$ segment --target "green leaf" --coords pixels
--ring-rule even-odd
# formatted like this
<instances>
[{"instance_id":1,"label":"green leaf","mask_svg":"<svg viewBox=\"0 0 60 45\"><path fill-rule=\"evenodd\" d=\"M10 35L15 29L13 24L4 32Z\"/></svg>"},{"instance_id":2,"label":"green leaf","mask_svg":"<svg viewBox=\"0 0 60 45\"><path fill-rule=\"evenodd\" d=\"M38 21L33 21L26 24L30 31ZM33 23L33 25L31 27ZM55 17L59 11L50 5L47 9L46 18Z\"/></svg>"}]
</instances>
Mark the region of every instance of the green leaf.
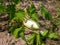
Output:
<instances>
[{"instance_id":1,"label":"green leaf","mask_svg":"<svg viewBox=\"0 0 60 45\"><path fill-rule=\"evenodd\" d=\"M18 35L24 40L25 40L25 37L24 32L22 32Z\"/></svg>"},{"instance_id":2,"label":"green leaf","mask_svg":"<svg viewBox=\"0 0 60 45\"><path fill-rule=\"evenodd\" d=\"M35 36L35 34L33 34L26 40L29 42L31 42L31 39L32 41Z\"/></svg>"},{"instance_id":3,"label":"green leaf","mask_svg":"<svg viewBox=\"0 0 60 45\"><path fill-rule=\"evenodd\" d=\"M0 5L0 14L3 13L4 9L4 7L1 3Z\"/></svg>"},{"instance_id":4,"label":"green leaf","mask_svg":"<svg viewBox=\"0 0 60 45\"><path fill-rule=\"evenodd\" d=\"M19 32L19 37L20 37L25 41L26 41L26 44L28 45L27 41L25 37L24 31L25 33L25 29L26 28L22 27L22 31Z\"/></svg>"},{"instance_id":5,"label":"green leaf","mask_svg":"<svg viewBox=\"0 0 60 45\"><path fill-rule=\"evenodd\" d=\"M41 45L45 45L45 43L43 41Z\"/></svg>"},{"instance_id":6,"label":"green leaf","mask_svg":"<svg viewBox=\"0 0 60 45\"><path fill-rule=\"evenodd\" d=\"M32 19L36 21L39 21L39 18L37 13L33 13L31 16Z\"/></svg>"},{"instance_id":7,"label":"green leaf","mask_svg":"<svg viewBox=\"0 0 60 45\"><path fill-rule=\"evenodd\" d=\"M16 28L16 26L11 27L13 26L9 27L8 31L9 33L13 33Z\"/></svg>"},{"instance_id":8,"label":"green leaf","mask_svg":"<svg viewBox=\"0 0 60 45\"><path fill-rule=\"evenodd\" d=\"M58 34L54 33L51 33L47 36L50 38L57 39L58 38Z\"/></svg>"},{"instance_id":9,"label":"green leaf","mask_svg":"<svg viewBox=\"0 0 60 45\"><path fill-rule=\"evenodd\" d=\"M21 27L22 26L21 22L19 22L16 18L15 16L10 22L9 24L10 26L8 28L8 32L13 33L15 29Z\"/></svg>"},{"instance_id":10,"label":"green leaf","mask_svg":"<svg viewBox=\"0 0 60 45\"><path fill-rule=\"evenodd\" d=\"M9 33L13 33L14 31L18 26L18 25L15 21L14 23L16 24L12 24L12 25L8 27L8 31Z\"/></svg>"},{"instance_id":11,"label":"green leaf","mask_svg":"<svg viewBox=\"0 0 60 45\"><path fill-rule=\"evenodd\" d=\"M26 39L28 43L34 45L36 41L35 42L36 38L36 34L32 34L29 38Z\"/></svg>"},{"instance_id":12,"label":"green leaf","mask_svg":"<svg viewBox=\"0 0 60 45\"><path fill-rule=\"evenodd\" d=\"M20 28L19 28L15 29L15 30L13 34L16 39L18 37L18 33L20 30Z\"/></svg>"},{"instance_id":13,"label":"green leaf","mask_svg":"<svg viewBox=\"0 0 60 45\"><path fill-rule=\"evenodd\" d=\"M19 33L23 31L23 27L22 27L15 29L15 31L13 33L14 37L17 38L18 38L19 34Z\"/></svg>"},{"instance_id":14,"label":"green leaf","mask_svg":"<svg viewBox=\"0 0 60 45\"><path fill-rule=\"evenodd\" d=\"M44 30L42 34L43 37L46 37L48 33L48 30Z\"/></svg>"},{"instance_id":15,"label":"green leaf","mask_svg":"<svg viewBox=\"0 0 60 45\"><path fill-rule=\"evenodd\" d=\"M12 5L7 5L6 11L9 15L9 18L10 20L14 18L15 16L15 4L10 4Z\"/></svg>"},{"instance_id":16,"label":"green leaf","mask_svg":"<svg viewBox=\"0 0 60 45\"><path fill-rule=\"evenodd\" d=\"M35 7L33 3L30 8L29 6L27 9L27 12L31 19L36 20L34 21L39 21L39 18Z\"/></svg>"},{"instance_id":17,"label":"green leaf","mask_svg":"<svg viewBox=\"0 0 60 45\"><path fill-rule=\"evenodd\" d=\"M46 20L50 20L51 21L52 20L52 16L48 10L43 6L41 6L40 10L42 15Z\"/></svg>"},{"instance_id":18,"label":"green leaf","mask_svg":"<svg viewBox=\"0 0 60 45\"><path fill-rule=\"evenodd\" d=\"M38 34L36 36L36 45L40 45L41 44L41 40L40 33L39 31Z\"/></svg>"},{"instance_id":19,"label":"green leaf","mask_svg":"<svg viewBox=\"0 0 60 45\"><path fill-rule=\"evenodd\" d=\"M22 21L24 20L25 16L25 14L23 10L21 10L16 13L16 17Z\"/></svg>"},{"instance_id":20,"label":"green leaf","mask_svg":"<svg viewBox=\"0 0 60 45\"><path fill-rule=\"evenodd\" d=\"M30 15L36 12L36 9L34 5L32 3L31 7L28 7L27 10L28 14Z\"/></svg>"}]
</instances>

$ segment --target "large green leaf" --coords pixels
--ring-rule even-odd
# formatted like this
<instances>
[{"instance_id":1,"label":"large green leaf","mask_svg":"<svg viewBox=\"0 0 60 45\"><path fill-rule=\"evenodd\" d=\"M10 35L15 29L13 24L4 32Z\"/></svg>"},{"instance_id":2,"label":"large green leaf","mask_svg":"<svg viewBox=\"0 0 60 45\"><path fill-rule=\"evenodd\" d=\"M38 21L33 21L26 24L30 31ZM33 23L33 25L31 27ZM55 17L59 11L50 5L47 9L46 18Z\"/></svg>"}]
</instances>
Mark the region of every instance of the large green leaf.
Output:
<instances>
[{"instance_id":1,"label":"large green leaf","mask_svg":"<svg viewBox=\"0 0 60 45\"><path fill-rule=\"evenodd\" d=\"M17 12L16 15L17 18L21 20L19 21L23 21L25 17L25 14L23 10L21 10Z\"/></svg>"},{"instance_id":2,"label":"large green leaf","mask_svg":"<svg viewBox=\"0 0 60 45\"><path fill-rule=\"evenodd\" d=\"M20 32L24 31L23 30L23 27L22 27L15 29L15 31L13 33L13 34L17 39L19 36Z\"/></svg>"},{"instance_id":3,"label":"large green leaf","mask_svg":"<svg viewBox=\"0 0 60 45\"><path fill-rule=\"evenodd\" d=\"M39 21L39 18L37 13L33 13L31 16L31 19L36 20L34 21Z\"/></svg>"}]
</instances>

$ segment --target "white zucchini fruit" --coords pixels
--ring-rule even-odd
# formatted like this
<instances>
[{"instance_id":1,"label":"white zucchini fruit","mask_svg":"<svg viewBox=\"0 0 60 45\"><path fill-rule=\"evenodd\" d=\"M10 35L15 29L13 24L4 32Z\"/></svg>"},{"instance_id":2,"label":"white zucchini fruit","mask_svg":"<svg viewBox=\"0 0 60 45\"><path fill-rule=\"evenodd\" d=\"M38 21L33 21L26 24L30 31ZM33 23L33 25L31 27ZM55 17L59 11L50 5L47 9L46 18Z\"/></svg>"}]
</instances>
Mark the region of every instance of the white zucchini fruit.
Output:
<instances>
[{"instance_id":1,"label":"white zucchini fruit","mask_svg":"<svg viewBox=\"0 0 60 45\"><path fill-rule=\"evenodd\" d=\"M39 29L39 25L34 21L30 19L28 20L23 22L24 25L29 28L34 29Z\"/></svg>"}]
</instances>

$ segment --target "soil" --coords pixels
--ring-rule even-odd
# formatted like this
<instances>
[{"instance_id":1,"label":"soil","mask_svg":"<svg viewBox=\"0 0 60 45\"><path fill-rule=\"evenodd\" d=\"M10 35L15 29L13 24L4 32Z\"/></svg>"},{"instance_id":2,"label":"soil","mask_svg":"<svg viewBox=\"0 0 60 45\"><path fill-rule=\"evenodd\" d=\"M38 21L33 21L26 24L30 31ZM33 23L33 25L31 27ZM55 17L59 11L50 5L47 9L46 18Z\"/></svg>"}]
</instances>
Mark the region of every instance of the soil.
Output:
<instances>
[{"instance_id":1,"label":"soil","mask_svg":"<svg viewBox=\"0 0 60 45\"><path fill-rule=\"evenodd\" d=\"M13 38L15 37L11 35L7 32L8 24L8 15L4 13L0 15L0 45L24 45L25 43L21 38L17 39ZM47 9L51 12L52 16L56 17L58 15L54 12L59 8L60 8L59 4L60 6L60 0L41 0L41 1ZM60 45L60 36L59 36L58 40L54 40L47 38L45 42L46 44L47 45ZM38 4L39 0L37 1L35 0L33 1L36 8L38 9ZM59 35L60 35L60 27L59 25L59 30L57 31ZM24 3L22 5L25 5L25 1ZM23 7L25 6L21 6ZM27 4L26 3L26 5L27 5Z\"/></svg>"}]
</instances>

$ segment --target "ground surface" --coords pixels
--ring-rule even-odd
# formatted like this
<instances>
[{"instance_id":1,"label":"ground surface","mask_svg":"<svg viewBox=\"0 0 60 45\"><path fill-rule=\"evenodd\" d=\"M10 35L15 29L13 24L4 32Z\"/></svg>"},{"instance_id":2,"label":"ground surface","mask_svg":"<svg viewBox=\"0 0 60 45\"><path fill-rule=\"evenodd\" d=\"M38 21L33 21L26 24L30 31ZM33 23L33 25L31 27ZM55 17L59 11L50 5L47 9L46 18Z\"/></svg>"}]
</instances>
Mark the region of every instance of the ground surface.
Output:
<instances>
[{"instance_id":1,"label":"ground surface","mask_svg":"<svg viewBox=\"0 0 60 45\"><path fill-rule=\"evenodd\" d=\"M0 32L0 45L24 45L25 42L20 38L16 40L15 38L7 33L7 31L3 31L6 30L7 26L8 27L7 23L8 24L7 16L3 16L5 15L1 16L0 17L0 28L1 30L2 28L3 32ZM55 12L56 10L60 8L59 4L60 6L60 1L52 0L45 0L47 1L44 0L42 1L44 5L45 5L47 9L49 9L52 15L56 17L57 14ZM46 45L50 45L48 44L53 45L60 45L60 37L59 38L58 40L57 40L46 39L45 43L46 41ZM35 0L34 4L37 6L38 5L38 1ZM60 29L58 30L59 34L60 35ZM21 4L24 5L26 3ZM60 28L60 26L58 27ZM6 20L5 21L5 19L6 19ZM1 22L1 20L2 20L2 21Z\"/></svg>"}]
</instances>

